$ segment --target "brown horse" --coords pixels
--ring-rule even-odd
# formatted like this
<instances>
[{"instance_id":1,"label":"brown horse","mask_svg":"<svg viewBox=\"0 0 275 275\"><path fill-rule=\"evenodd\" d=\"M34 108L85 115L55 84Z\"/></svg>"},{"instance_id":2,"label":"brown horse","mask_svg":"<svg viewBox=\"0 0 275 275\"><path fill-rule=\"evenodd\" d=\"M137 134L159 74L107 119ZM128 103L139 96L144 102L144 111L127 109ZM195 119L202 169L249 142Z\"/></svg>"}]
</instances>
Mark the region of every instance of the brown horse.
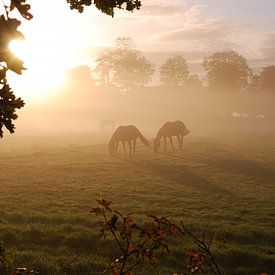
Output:
<instances>
[{"instance_id":1,"label":"brown horse","mask_svg":"<svg viewBox=\"0 0 275 275\"><path fill-rule=\"evenodd\" d=\"M129 126L120 126L116 129L109 142L109 154L115 156L117 153L118 145L120 141L122 142L124 154L126 154L125 146L125 142L127 142L129 146L130 154L131 159L135 152L137 138L139 138L143 144L147 147L150 147L149 143L135 126L131 125L127 125Z\"/></svg>"},{"instance_id":2,"label":"brown horse","mask_svg":"<svg viewBox=\"0 0 275 275\"><path fill-rule=\"evenodd\" d=\"M166 151L166 139L169 138L172 150L174 151L174 149L172 137L175 136L177 137L180 149L182 148L183 138L185 136L189 134L190 132L185 126L184 122L177 120L179 121L170 122L166 122L160 129L157 134L156 138L154 139L153 148L154 151L157 152L160 146L160 142L162 138L164 142L164 151Z\"/></svg>"}]
</instances>

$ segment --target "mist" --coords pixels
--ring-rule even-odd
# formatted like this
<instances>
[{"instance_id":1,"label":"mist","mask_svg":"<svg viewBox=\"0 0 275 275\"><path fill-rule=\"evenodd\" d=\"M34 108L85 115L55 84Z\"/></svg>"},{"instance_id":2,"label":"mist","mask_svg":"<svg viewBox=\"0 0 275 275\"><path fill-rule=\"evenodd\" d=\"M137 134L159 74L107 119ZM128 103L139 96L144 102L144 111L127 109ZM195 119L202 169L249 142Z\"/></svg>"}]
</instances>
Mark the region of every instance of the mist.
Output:
<instances>
[{"instance_id":1,"label":"mist","mask_svg":"<svg viewBox=\"0 0 275 275\"><path fill-rule=\"evenodd\" d=\"M237 94L220 91L214 92L204 89L197 90L186 88L148 87L134 89L128 94L123 94L120 89L113 86L84 87L86 86L79 84L74 88L68 88L58 91L57 96L45 102L33 104L27 104L25 108L19 111L19 118L16 124L16 136L5 135L4 143L18 139L22 136L28 137L33 136L45 142L47 139L53 143L65 144L76 143L97 143L106 142L114 130L111 124L100 131L100 120L105 119L112 119L116 128L120 125L136 125L150 140L155 136L159 128L167 121L182 120L190 130L192 136L229 135L257 134L274 131L274 96L255 94Z\"/></svg>"},{"instance_id":2,"label":"mist","mask_svg":"<svg viewBox=\"0 0 275 275\"><path fill-rule=\"evenodd\" d=\"M1 5L0 28L0 264L0 274L59 274L112 274L147 275L200 273L205 274L273 274L275 269L275 203L274 183L275 173L275 98L274 13L275 4L270 1L211 1L205 0L179 1L149 0L93 1L71 0L59 6L53 1L44 1L4 0Z\"/></svg>"}]
</instances>

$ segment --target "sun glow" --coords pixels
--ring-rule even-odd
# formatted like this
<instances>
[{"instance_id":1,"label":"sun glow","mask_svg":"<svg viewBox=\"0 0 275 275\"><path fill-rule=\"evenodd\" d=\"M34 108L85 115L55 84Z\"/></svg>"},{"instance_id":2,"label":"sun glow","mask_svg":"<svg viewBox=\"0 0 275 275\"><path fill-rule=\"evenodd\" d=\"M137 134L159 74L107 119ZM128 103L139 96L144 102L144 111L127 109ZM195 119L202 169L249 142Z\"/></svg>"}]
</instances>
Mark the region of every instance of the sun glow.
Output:
<instances>
[{"instance_id":1,"label":"sun glow","mask_svg":"<svg viewBox=\"0 0 275 275\"><path fill-rule=\"evenodd\" d=\"M48 47L42 47L36 43L29 43L25 41L14 41L10 43L10 47L14 54L24 61L24 66L28 69L22 73L24 74L21 76L22 80L27 84L20 87L25 90L25 88L29 89L30 93L35 92L34 90L41 89L48 89L56 87L60 82L62 78L62 72L65 68L66 64L62 60L63 57L59 55L57 51Z\"/></svg>"},{"instance_id":2,"label":"sun glow","mask_svg":"<svg viewBox=\"0 0 275 275\"><path fill-rule=\"evenodd\" d=\"M51 96L51 92L57 89L62 83L63 77L66 69L71 66L78 63L75 55L74 48L66 46L66 41L62 40L58 43L51 43L51 37L42 37L38 31L31 37L25 39L27 40L15 40L10 43L10 47L14 54L24 61L24 66L28 69L20 76L11 76L15 88L22 97L34 100L40 99Z\"/></svg>"},{"instance_id":3,"label":"sun glow","mask_svg":"<svg viewBox=\"0 0 275 275\"><path fill-rule=\"evenodd\" d=\"M40 101L46 98L51 98L55 95L62 84L67 69L76 66L93 62L93 60L83 59L83 48L93 47L91 38L96 38L98 43L100 37L97 32L98 27L94 25L91 28L87 21L88 18L72 12L65 3L56 3L56 1L50 0L47 3L39 1L33 1L32 6L33 20L29 21L23 21L19 29L25 37L25 40L18 40L10 42L10 47L14 54L24 62L24 67L28 68L19 76L13 73L9 74L10 83L17 96L19 96L30 102L36 101Z\"/></svg>"}]
</instances>

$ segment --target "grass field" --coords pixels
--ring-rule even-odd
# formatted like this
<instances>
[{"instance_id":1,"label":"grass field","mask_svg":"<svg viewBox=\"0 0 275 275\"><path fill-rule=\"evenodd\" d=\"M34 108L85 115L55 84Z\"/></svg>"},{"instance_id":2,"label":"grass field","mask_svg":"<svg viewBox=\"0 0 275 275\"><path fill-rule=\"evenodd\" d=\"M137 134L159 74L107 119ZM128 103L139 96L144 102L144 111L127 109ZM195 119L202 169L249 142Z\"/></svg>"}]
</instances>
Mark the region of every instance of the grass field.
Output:
<instances>
[{"instance_id":1,"label":"grass field","mask_svg":"<svg viewBox=\"0 0 275 275\"><path fill-rule=\"evenodd\" d=\"M187 137L184 141L184 150L171 153L154 153L140 145L134 160L121 156L117 158L108 157L106 143L96 145L74 144L66 146L52 146L2 152L0 156L0 240L4 241L8 253L12 258L14 267L25 266L36 268L42 274L99 274L117 255L112 239L102 240L98 238L99 225L97 219L88 211L96 205L95 199L101 197L111 200L115 208L125 213L134 212L138 221L142 223L144 215L152 213L169 217L173 221L181 221L194 232L198 234L215 232L225 237L226 243L222 248L214 248L219 265L227 270L227 274L259 274L263 272L275 275L275 256L266 255L266 250L275 250L275 135L271 134L261 135L215 137ZM183 272L188 249L194 248L194 244L187 239L171 241L169 254L160 254L157 263L148 264L137 270L134 274L168 274Z\"/></svg>"}]
</instances>

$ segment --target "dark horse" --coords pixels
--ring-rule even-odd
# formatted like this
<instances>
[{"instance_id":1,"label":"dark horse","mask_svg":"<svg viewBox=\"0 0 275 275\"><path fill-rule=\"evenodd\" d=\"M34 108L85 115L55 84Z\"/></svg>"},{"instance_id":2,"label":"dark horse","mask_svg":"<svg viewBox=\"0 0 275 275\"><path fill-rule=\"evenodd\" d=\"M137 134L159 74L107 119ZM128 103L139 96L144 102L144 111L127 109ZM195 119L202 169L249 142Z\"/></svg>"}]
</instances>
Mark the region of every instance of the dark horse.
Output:
<instances>
[{"instance_id":1,"label":"dark horse","mask_svg":"<svg viewBox=\"0 0 275 275\"><path fill-rule=\"evenodd\" d=\"M183 137L189 134L190 132L186 127L184 123L183 122L178 120L179 121L170 122L166 122L160 129L157 134L156 138L154 139L153 148L154 151L157 152L160 146L160 142L163 137L164 145L164 151L166 151L166 139L169 138L172 150L174 151L174 149L172 137L175 136L177 137L180 150L182 147L183 141Z\"/></svg>"},{"instance_id":2,"label":"dark horse","mask_svg":"<svg viewBox=\"0 0 275 275\"><path fill-rule=\"evenodd\" d=\"M148 147L150 146L149 143L135 126L131 125L127 125L129 126L120 126L116 129L109 142L109 154L115 156L117 153L118 145L120 141L122 142L124 154L126 154L125 146L125 142L127 142L129 146L130 153L130 157L134 156L135 151L137 138L139 138L144 145Z\"/></svg>"}]
</instances>

